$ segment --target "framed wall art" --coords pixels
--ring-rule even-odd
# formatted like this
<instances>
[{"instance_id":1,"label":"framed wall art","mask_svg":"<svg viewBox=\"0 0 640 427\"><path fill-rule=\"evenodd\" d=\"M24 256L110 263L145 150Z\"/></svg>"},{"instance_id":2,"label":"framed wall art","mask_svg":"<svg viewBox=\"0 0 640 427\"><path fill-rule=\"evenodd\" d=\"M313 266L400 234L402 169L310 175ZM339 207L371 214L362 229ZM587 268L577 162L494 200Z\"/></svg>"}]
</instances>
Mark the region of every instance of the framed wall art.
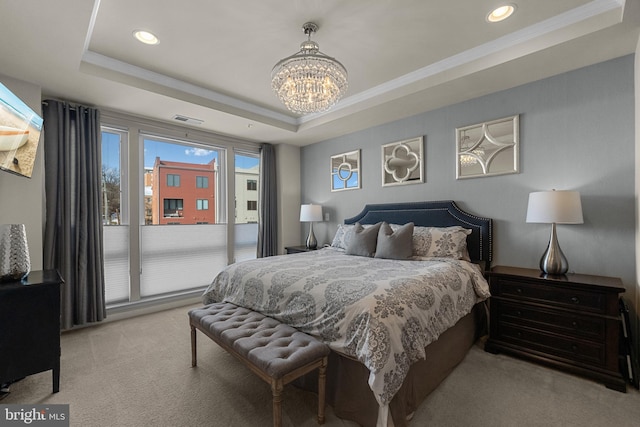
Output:
<instances>
[{"instance_id":1,"label":"framed wall art","mask_svg":"<svg viewBox=\"0 0 640 427\"><path fill-rule=\"evenodd\" d=\"M504 118L463 127L456 129L456 179L519 173L519 115Z\"/></svg>"},{"instance_id":2,"label":"framed wall art","mask_svg":"<svg viewBox=\"0 0 640 427\"><path fill-rule=\"evenodd\" d=\"M415 138L382 145L382 186L389 186L411 184L424 182L423 136Z\"/></svg>"},{"instance_id":3,"label":"framed wall art","mask_svg":"<svg viewBox=\"0 0 640 427\"><path fill-rule=\"evenodd\" d=\"M360 164L360 150L357 150L331 156L330 162L331 174L331 192L357 189L361 189Z\"/></svg>"},{"instance_id":4,"label":"framed wall art","mask_svg":"<svg viewBox=\"0 0 640 427\"><path fill-rule=\"evenodd\" d=\"M30 178L32 175L44 119L33 110L21 99L0 82L0 169L18 175Z\"/></svg>"}]
</instances>

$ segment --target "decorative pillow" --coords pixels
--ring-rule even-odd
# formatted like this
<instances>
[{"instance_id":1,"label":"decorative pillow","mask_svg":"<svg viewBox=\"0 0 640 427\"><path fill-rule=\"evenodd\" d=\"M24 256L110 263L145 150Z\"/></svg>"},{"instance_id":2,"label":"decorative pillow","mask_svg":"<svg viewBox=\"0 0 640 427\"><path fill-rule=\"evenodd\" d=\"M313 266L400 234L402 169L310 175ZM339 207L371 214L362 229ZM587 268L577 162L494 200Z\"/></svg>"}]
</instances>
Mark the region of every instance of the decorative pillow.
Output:
<instances>
[{"instance_id":1,"label":"decorative pillow","mask_svg":"<svg viewBox=\"0 0 640 427\"><path fill-rule=\"evenodd\" d=\"M383 222L380 227L378 234L375 258L400 259L409 259L412 255L412 240L414 228L414 223L408 223L399 227L394 231L389 224Z\"/></svg>"},{"instance_id":2,"label":"decorative pillow","mask_svg":"<svg viewBox=\"0 0 640 427\"><path fill-rule=\"evenodd\" d=\"M333 239L331 246L337 248L346 250L350 240L353 235L353 231L355 227L355 224L340 224ZM368 224L361 225L366 229L374 225Z\"/></svg>"},{"instance_id":3,"label":"decorative pillow","mask_svg":"<svg viewBox=\"0 0 640 427\"><path fill-rule=\"evenodd\" d=\"M413 255L421 257L446 257L465 260L470 260L467 249L467 243L466 238L472 231L459 226L441 228L435 227L415 227L413 235Z\"/></svg>"},{"instance_id":4,"label":"decorative pillow","mask_svg":"<svg viewBox=\"0 0 640 427\"><path fill-rule=\"evenodd\" d=\"M334 236L331 246L342 249L346 249L353 233L353 230L355 226L354 224L340 224Z\"/></svg>"},{"instance_id":5,"label":"decorative pillow","mask_svg":"<svg viewBox=\"0 0 640 427\"><path fill-rule=\"evenodd\" d=\"M376 250L376 246L378 233L381 223L378 223L370 227L365 228L361 224L356 223L351 237L346 250L346 254L360 256L373 257Z\"/></svg>"}]
</instances>

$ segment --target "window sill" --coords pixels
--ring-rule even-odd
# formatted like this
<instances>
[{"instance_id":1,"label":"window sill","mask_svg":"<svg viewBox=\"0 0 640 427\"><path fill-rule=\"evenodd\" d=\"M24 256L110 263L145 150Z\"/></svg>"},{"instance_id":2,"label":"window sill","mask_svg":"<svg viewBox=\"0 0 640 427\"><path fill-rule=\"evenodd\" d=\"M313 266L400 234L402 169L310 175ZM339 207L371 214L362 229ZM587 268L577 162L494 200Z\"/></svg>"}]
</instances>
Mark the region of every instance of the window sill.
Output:
<instances>
[{"instance_id":1,"label":"window sill","mask_svg":"<svg viewBox=\"0 0 640 427\"><path fill-rule=\"evenodd\" d=\"M107 317L104 322L115 321L134 317L153 313L179 307L200 304L202 304L202 296L205 288L175 294L146 298L140 301L116 303L107 305Z\"/></svg>"}]
</instances>

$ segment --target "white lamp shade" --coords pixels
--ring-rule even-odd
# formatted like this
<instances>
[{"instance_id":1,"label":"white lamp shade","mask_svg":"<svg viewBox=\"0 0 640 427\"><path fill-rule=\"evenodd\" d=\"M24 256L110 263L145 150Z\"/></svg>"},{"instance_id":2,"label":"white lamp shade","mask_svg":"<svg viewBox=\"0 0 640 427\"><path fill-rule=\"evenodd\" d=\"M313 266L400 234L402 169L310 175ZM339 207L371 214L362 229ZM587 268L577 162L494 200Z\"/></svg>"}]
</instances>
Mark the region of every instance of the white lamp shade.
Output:
<instances>
[{"instance_id":1,"label":"white lamp shade","mask_svg":"<svg viewBox=\"0 0 640 427\"><path fill-rule=\"evenodd\" d=\"M302 204L300 211L300 222L313 222L322 221L322 206L320 205L306 204Z\"/></svg>"},{"instance_id":2,"label":"white lamp shade","mask_svg":"<svg viewBox=\"0 0 640 427\"><path fill-rule=\"evenodd\" d=\"M552 191L532 192L529 195L526 223L547 223L570 224L579 224L583 223L583 216L581 202L580 193L576 191Z\"/></svg>"}]
</instances>

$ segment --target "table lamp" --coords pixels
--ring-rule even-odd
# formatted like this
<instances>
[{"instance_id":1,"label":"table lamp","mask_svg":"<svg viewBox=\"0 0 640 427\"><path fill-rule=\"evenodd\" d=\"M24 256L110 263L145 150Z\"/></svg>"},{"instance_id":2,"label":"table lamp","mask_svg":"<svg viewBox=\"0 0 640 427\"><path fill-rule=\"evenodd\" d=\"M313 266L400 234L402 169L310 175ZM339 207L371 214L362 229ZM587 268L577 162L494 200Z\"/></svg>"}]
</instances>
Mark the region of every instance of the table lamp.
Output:
<instances>
[{"instance_id":1,"label":"table lamp","mask_svg":"<svg viewBox=\"0 0 640 427\"><path fill-rule=\"evenodd\" d=\"M26 235L26 229L24 224L0 224L0 282L20 280L27 276L31 268L30 259Z\"/></svg>"},{"instance_id":2,"label":"table lamp","mask_svg":"<svg viewBox=\"0 0 640 427\"><path fill-rule=\"evenodd\" d=\"M540 261L540 269L545 273L552 275L564 275L568 270L568 262L559 246L556 231L556 224L579 224L583 223L583 218L580 193L576 191L552 191L531 192L529 196L526 223L552 223L550 239L548 246Z\"/></svg>"},{"instance_id":3,"label":"table lamp","mask_svg":"<svg viewBox=\"0 0 640 427\"><path fill-rule=\"evenodd\" d=\"M308 236L306 240L306 247L310 249L317 249L317 241L314 234L313 229L313 222L322 221L322 205L302 204L300 211L300 222L309 222L310 224L309 232Z\"/></svg>"}]
</instances>

